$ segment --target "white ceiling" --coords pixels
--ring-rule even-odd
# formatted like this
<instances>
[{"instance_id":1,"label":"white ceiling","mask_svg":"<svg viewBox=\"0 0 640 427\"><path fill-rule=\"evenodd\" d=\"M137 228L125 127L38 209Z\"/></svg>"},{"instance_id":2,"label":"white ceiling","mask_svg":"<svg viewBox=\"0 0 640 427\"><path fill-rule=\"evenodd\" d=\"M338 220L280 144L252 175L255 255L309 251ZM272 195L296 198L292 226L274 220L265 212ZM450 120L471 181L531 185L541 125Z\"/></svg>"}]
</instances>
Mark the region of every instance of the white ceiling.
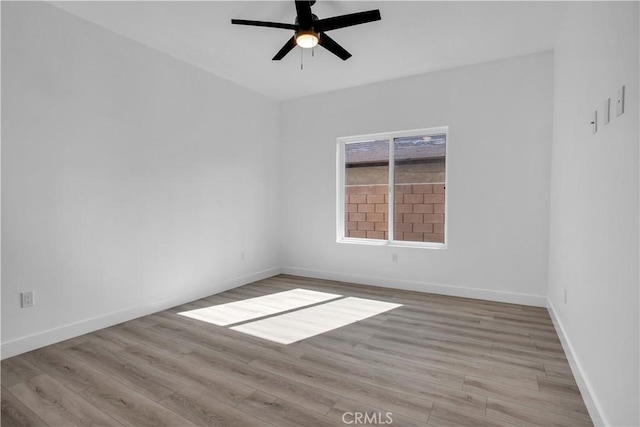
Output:
<instances>
[{"instance_id":1,"label":"white ceiling","mask_svg":"<svg viewBox=\"0 0 640 427\"><path fill-rule=\"evenodd\" d=\"M547 50L553 47L563 8L562 2L354 1L319 1L313 7L313 11L320 19L337 15L372 9L381 9L382 21L331 31L331 37L352 53L353 57L344 62L322 48L315 48L315 57L304 51L304 71L300 69L301 49L296 48L281 61L271 61L273 56L293 33L287 30L230 25L231 18L259 20L292 23L295 18L294 1L206 1L202 2L180 1L93 1L57 2L53 4L87 20L229 80L278 100L288 99L443 69Z\"/></svg>"}]
</instances>

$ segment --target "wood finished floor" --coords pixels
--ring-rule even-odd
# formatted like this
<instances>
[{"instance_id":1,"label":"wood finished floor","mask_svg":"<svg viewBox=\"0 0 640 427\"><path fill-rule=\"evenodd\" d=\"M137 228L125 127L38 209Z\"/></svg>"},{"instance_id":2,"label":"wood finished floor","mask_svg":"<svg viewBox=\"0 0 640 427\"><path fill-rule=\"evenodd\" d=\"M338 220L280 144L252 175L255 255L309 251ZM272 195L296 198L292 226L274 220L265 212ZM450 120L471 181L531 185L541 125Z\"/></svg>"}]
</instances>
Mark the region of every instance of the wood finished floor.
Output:
<instances>
[{"instance_id":1,"label":"wood finished floor","mask_svg":"<svg viewBox=\"0 0 640 427\"><path fill-rule=\"evenodd\" d=\"M382 422L390 411L394 426L509 426L513 425L580 426L592 424L546 309L371 287L288 276L278 276L53 345L2 361L2 426L124 425L143 426L340 426L344 413L364 412ZM392 311L286 346L178 315L181 311L240 300L296 288L309 289L403 304Z\"/></svg>"}]
</instances>

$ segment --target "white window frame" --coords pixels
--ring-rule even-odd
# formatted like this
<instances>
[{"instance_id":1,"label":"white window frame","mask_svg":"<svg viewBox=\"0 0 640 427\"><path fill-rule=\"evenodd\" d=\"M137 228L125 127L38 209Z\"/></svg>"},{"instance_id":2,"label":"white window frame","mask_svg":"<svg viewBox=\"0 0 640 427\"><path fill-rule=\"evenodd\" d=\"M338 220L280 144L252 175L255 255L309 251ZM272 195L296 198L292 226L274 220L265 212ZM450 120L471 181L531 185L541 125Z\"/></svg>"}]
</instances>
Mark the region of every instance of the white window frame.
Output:
<instances>
[{"instance_id":1,"label":"white window frame","mask_svg":"<svg viewBox=\"0 0 640 427\"><path fill-rule=\"evenodd\" d=\"M438 249L446 249L448 238L448 212L449 190L448 180L449 162L449 126L438 127L401 131L388 132L337 138L337 204L336 238L338 243L358 244L365 245L399 247L408 247ZM395 179L394 138L420 135L439 134L446 134L445 159L445 202L444 243L432 242L399 241L394 239L395 195ZM389 183L388 192L389 196L388 225L388 240L349 237L345 236L346 223L345 210L345 146L352 143L387 139L389 144Z\"/></svg>"}]
</instances>

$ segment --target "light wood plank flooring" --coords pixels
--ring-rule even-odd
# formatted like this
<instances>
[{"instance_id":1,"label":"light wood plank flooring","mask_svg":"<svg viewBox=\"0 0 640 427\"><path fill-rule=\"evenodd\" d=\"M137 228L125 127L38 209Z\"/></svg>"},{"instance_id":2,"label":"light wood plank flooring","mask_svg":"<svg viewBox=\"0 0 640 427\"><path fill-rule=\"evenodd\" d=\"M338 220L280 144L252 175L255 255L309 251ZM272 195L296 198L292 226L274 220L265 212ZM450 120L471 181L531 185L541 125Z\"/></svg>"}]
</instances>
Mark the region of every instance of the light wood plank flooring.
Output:
<instances>
[{"instance_id":1,"label":"light wood plank flooring","mask_svg":"<svg viewBox=\"0 0 640 427\"><path fill-rule=\"evenodd\" d=\"M354 424L356 413L366 413L373 425L393 420L392 426L510 426L514 425L579 426L592 424L546 309L286 276L281 275L2 361L2 426L132 425L137 426L344 426L343 419ZM402 304L399 308L293 344L282 345L182 316L178 312L294 289L301 288Z\"/></svg>"}]
</instances>

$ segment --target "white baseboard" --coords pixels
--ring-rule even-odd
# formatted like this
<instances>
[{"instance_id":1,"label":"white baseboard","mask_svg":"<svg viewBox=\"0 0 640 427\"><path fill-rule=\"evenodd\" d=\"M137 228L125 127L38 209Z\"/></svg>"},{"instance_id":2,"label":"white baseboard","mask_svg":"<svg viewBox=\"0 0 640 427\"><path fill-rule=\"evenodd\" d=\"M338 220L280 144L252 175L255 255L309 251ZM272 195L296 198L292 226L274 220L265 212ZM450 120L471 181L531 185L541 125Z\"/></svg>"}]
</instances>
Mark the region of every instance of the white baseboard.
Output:
<instances>
[{"instance_id":1,"label":"white baseboard","mask_svg":"<svg viewBox=\"0 0 640 427\"><path fill-rule=\"evenodd\" d=\"M423 282L400 280L390 278L347 274L338 272L291 267L282 267L282 273L313 278L339 281L397 289L416 291L444 295L526 305L530 306L547 307L547 301L545 296L470 288Z\"/></svg>"},{"instance_id":2,"label":"white baseboard","mask_svg":"<svg viewBox=\"0 0 640 427\"><path fill-rule=\"evenodd\" d=\"M243 276L214 283L210 286L182 294L175 297L142 305L138 305L114 312L98 316L48 330L2 343L0 349L1 359L7 358L62 341L130 320L183 304L217 293L280 274L282 269L276 267Z\"/></svg>"},{"instance_id":3,"label":"white baseboard","mask_svg":"<svg viewBox=\"0 0 640 427\"><path fill-rule=\"evenodd\" d=\"M585 373L561 322L557 315L553 305L550 300L547 300L547 307L567 358L572 372L593 423L597 426L607 426L611 425L607 420L589 382Z\"/></svg>"}]
</instances>

